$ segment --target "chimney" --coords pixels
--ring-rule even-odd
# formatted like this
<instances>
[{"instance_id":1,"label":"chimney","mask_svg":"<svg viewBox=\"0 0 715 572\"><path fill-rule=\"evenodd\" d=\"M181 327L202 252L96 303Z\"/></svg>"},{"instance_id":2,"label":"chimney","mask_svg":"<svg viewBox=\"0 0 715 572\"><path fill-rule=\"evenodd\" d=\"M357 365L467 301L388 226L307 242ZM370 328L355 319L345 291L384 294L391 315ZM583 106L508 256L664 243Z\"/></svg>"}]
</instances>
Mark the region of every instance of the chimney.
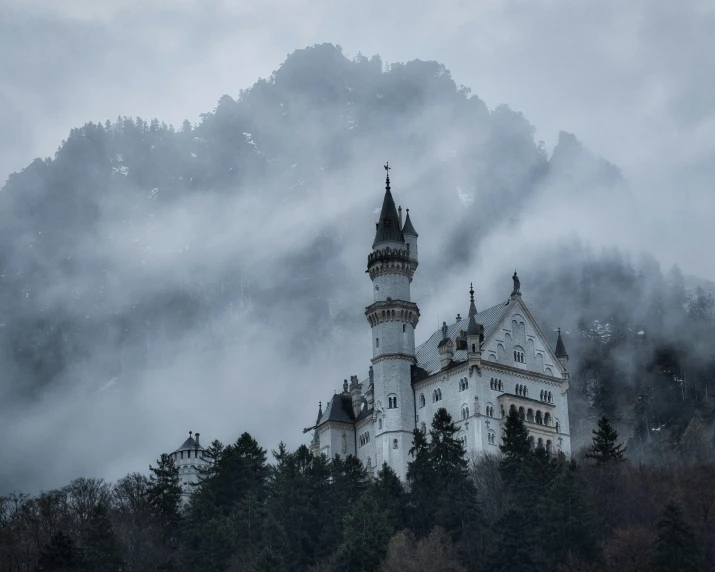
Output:
<instances>
[{"instance_id":1,"label":"chimney","mask_svg":"<svg viewBox=\"0 0 715 572\"><path fill-rule=\"evenodd\" d=\"M197 445L200 445L200 441L199 440L200 435L197 431L197 433L195 433L195 440Z\"/></svg>"},{"instance_id":2,"label":"chimney","mask_svg":"<svg viewBox=\"0 0 715 572\"><path fill-rule=\"evenodd\" d=\"M402 228L402 209L400 205L398 208L398 217L400 231Z\"/></svg>"}]
</instances>

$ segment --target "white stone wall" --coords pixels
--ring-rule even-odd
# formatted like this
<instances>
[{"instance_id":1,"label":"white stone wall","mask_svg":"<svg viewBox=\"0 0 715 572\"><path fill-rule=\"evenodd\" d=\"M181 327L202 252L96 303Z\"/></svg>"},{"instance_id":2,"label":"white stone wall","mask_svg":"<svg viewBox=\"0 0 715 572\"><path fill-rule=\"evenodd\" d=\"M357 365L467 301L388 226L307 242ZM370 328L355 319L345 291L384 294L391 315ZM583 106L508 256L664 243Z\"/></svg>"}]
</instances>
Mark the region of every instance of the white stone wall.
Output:
<instances>
[{"instance_id":1,"label":"white stone wall","mask_svg":"<svg viewBox=\"0 0 715 572\"><path fill-rule=\"evenodd\" d=\"M374 302L384 301L389 297L396 300L410 301L410 288L409 279L405 276L391 273L389 274L383 274L376 276L373 280L373 284Z\"/></svg>"},{"instance_id":2,"label":"white stone wall","mask_svg":"<svg viewBox=\"0 0 715 572\"><path fill-rule=\"evenodd\" d=\"M373 357L389 353L400 353L410 355L414 355L414 350L415 344L414 340L415 328L408 322L396 319L393 321L387 321L379 323L372 327L372 339Z\"/></svg>"},{"instance_id":3,"label":"white stone wall","mask_svg":"<svg viewBox=\"0 0 715 572\"><path fill-rule=\"evenodd\" d=\"M191 484L195 484L199 482L199 468L207 466L208 462L202 458L202 449L193 449L191 450L177 451L171 454L179 470L179 476L183 491L184 500L187 500L190 495L195 489Z\"/></svg>"}]
</instances>

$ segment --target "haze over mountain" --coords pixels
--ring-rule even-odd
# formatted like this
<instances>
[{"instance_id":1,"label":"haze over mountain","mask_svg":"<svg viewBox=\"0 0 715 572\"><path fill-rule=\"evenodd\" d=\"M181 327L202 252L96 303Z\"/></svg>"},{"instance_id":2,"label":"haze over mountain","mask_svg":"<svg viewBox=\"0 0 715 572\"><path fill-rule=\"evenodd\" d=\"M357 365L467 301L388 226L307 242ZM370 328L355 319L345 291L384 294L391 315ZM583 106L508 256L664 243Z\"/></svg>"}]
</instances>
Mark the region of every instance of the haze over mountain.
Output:
<instances>
[{"instance_id":1,"label":"haze over mountain","mask_svg":"<svg viewBox=\"0 0 715 572\"><path fill-rule=\"evenodd\" d=\"M590 435L590 422L604 411L618 421L637 455L677 455L655 437L680 444L693 417L705 427L687 450L709 455L710 402L705 396L715 363L703 341L712 329L712 297L704 280L688 282L675 269L665 278L655 256L600 249L628 235L649 213L633 186L614 165L583 148L576 136L562 131L550 154L525 116L501 104L493 108L454 81L444 65L428 60L386 65L379 56L349 58L329 43L293 52L274 74L235 95L222 97L214 110L175 129L156 119L125 118L74 128L51 161L38 159L9 178L0 195L1 323L2 372L0 430L21 436L8 445L8 460L0 474L0 489L54 486L83 473L113 478L145 466L162 451L174 447L189 429L228 441L246 429L264 443L299 443L321 400L351 374L365 375L369 362L369 333L362 310L371 297L364 268L383 191L383 162L391 161L394 198L408 209L419 234L420 266L412 286L422 314L417 341L424 340L441 322L467 310L469 282L474 282L480 308L508 297L513 269L518 268L524 294L554 338L556 326L564 328L573 371L572 400L576 441Z\"/></svg>"}]
</instances>

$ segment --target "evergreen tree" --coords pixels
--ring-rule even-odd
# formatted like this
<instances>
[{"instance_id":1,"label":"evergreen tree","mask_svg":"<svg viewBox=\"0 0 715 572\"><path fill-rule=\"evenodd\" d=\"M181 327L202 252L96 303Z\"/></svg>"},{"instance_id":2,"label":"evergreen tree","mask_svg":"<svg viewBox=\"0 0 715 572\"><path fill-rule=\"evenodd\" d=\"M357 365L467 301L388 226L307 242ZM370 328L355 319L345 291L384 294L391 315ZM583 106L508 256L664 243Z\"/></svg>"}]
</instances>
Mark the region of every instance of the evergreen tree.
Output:
<instances>
[{"instance_id":1,"label":"evergreen tree","mask_svg":"<svg viewBox=\"0 0 715 572\"><path fill-rule=\"evenodd\" d=\"M515 408L511 409L507 417L504 428L502 438L502 442L499 446L502 456L500 464L500 470L504 480L507 485L514 485L518 473L521 469L524 461L531 453L531 445L528 430Z\"/></svg>"},{"instance_id":2,"label":"evergreen tree","mask_svg":"<svg viewBox=\"0 0 715 572\"><path fill-rule=\"evenodd\" d=\"M82 567L82 562L81 554L72 538L64 532L60 531L52 536L48 545L44 547L40 554L38 565L38 572L74 572Z\"/></svg>"},{"instance_id":3,"label":"evergreen tree","mask_svg":"<svg viewBox=\"0 0 715 572\"><path fill-rule=\"evenodd\" d=\"M117 572L122 569L122 561L120 545L109 515L109 510L106 504L100 503L91 510L87 527L82 543L86 571L95 572Z\"/></svg>"},{"instance_id":4,"label":"evergreen tree","mask_svg":"<svg viewBox=\"0 0 715 572\"><path fill-rule=\"evenodd\" d=\"M179 475L179 471L172 456L168 454L162 454L157 461L157 467L150 466L150 479L146 493L147 499L157 515L166 525L173 529L179 521L182 490Z\"/></svg>"},{"instance_id":5,"label":"evergreen tree","mask_svg":"<svg viewBox=\"0 0 715 572\"><path fill-rule=\"evenodd\" d=\"M680 507L672 500L664 507L657 525L657 535L654 545L654 551L651 564L653 572L697 572L701 570L701 563L700 550L694 533L684 518Z\"/></svg>"},{"instance_id":6,"label":"evergreen tree","mask_svg":"<svg viewBox=\"0 0 715 572\"><path fill-rule=\"evenodd\" d=\"M252 572L285 572L286 570L281 554L269 548L264 548L259 554L252 566Z\"/></svg>"},{"instance_id":7,"label":"evergreen tree","mask_svg":"<svg viewBox=\"0 0 715 572\"><path fill-rule=\"evenodd\" d=\"M593 431L593 442L586 454L587 458L595 460L597 464L602 465L623 460L625 449L622 444L618 444L618 433L605 416L598 420L598 429Z\"/></svg>"}]
</instances>

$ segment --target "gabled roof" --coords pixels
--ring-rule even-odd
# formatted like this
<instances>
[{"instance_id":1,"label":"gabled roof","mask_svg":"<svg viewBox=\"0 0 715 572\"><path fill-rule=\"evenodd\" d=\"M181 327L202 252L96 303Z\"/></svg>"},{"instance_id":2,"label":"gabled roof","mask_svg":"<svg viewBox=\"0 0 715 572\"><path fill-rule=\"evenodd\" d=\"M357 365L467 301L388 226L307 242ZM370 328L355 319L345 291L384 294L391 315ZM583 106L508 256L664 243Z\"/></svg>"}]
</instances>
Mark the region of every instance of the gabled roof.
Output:
<instances>
[{"instance_id":1,"label":"gabled roof","mask_svg":"<svg viewBox=\"0 0 715 572\"><path fill-rule=\"evenodd\" d=\"M368 410L366 398L361 397L361 408L357 417L353 416L352 399L351 394L342 393L333 395L327 404L322 416L318 421L316 427L330 421L352 424L372 413Z\"/></svg>"},{"instance_id":2,"label":"gabled roof","mask_svg":"<svg viewBox=\"0 0 715 572\"><path fill-rule=\"evenodd\" d=\"M428 340L416 348L417 366L431 375L442 370L438 346L444 336L441 328L430 336ZM486 339L499 324L508 307L508 302L499 304L478 313L474 317L476 322L484 325ZM462 331L468 329L468 320L464 318L459 321L447 326L447 336L452 339L456 338ZM462 349L454 351L453 362L462 362L467 360L467 351Z\"/></svg>"},{"instance_id":3,"label":"gabled roof","mask_svg":"<svg viewBox=\"0 0 715 572\"><path fill-rule=\"evenodd\" d=\"M388 178L387 180L385 194L380 215L380 219L377 225L375 238L373 244L373 248L380 243L389 242L404 242L404 237L400 227L398 214L391 192Z\"/></svg>"}]
</instances>

